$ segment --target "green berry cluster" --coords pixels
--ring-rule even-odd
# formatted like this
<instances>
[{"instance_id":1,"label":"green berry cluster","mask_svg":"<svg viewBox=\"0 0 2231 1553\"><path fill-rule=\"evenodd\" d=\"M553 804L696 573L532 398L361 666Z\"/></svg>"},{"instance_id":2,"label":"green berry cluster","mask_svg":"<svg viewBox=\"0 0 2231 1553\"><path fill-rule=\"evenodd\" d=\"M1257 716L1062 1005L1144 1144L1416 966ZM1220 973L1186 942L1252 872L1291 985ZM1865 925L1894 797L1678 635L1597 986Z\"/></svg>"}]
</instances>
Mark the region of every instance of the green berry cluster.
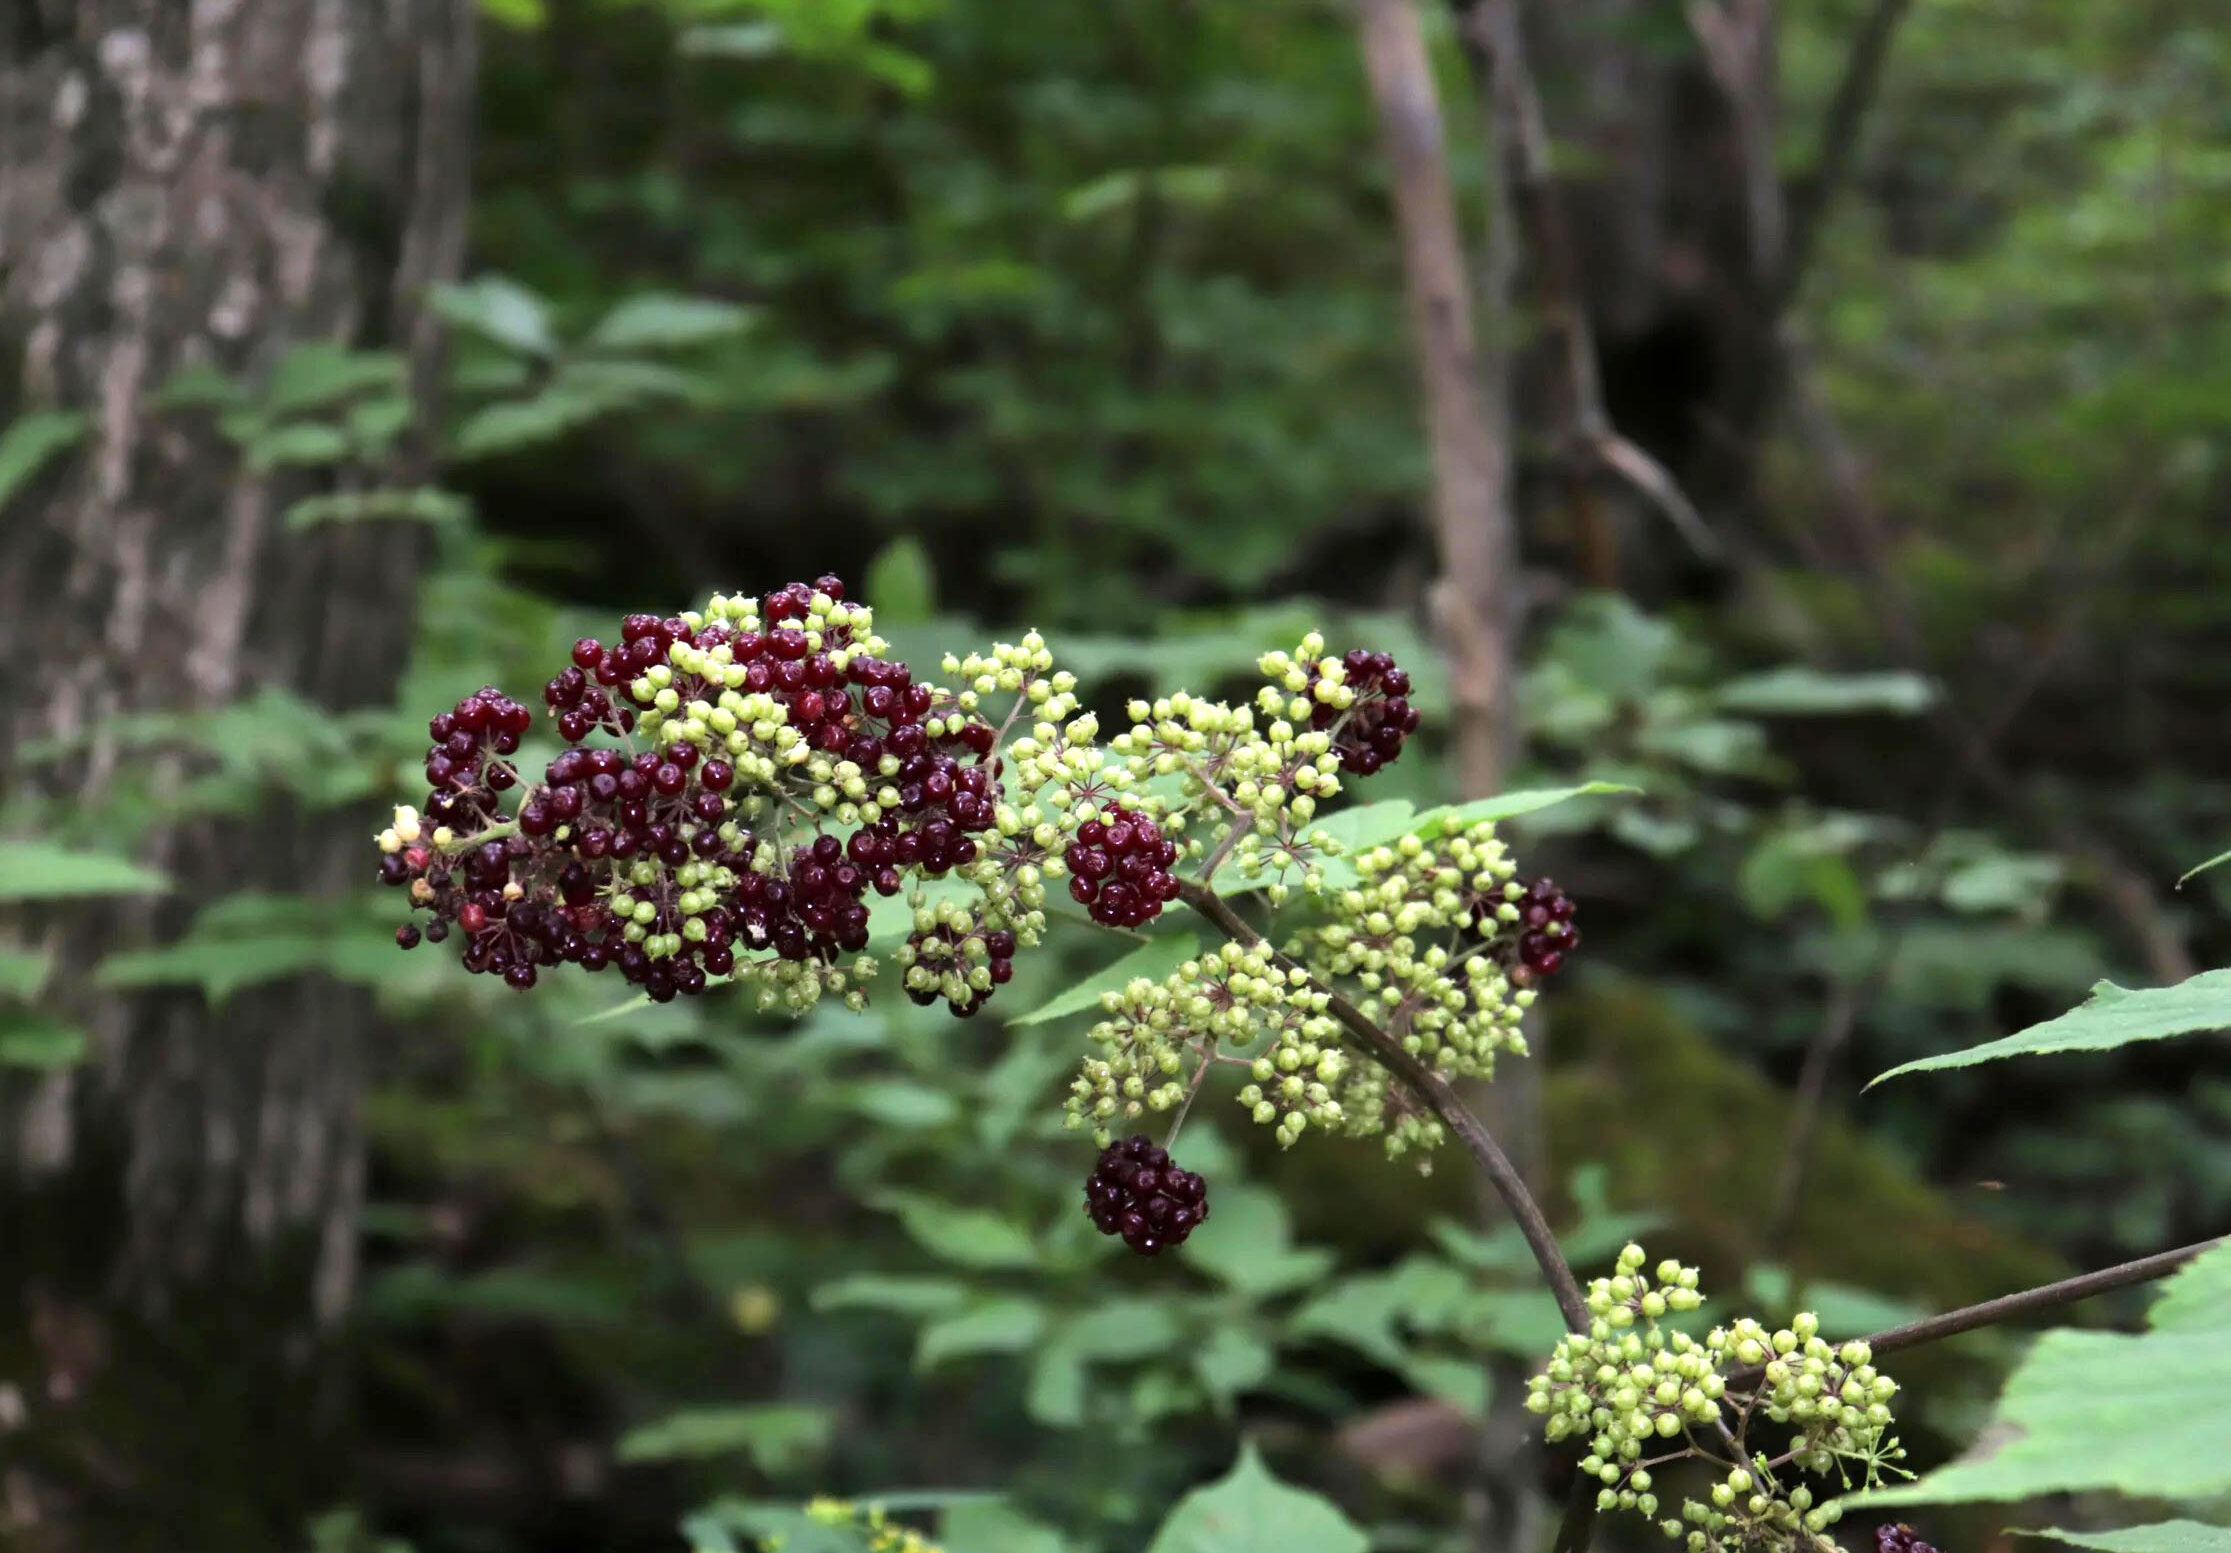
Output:
<instances>
[{"instance_id":1,"label":"green berry cluster","mask_svg":"<svg viewBox=\"0 0 2231 1553\"><path fill-rule=\"evenodd\" d=\"M1852 1342L1833 1348L1818 1336L1818 1317L1800 1313L1785 1330L1771 1331L1748 1317L1697 1339L1667 1320L1699 1309L1698 1270L1668 1260L1645 1277L1646 1253L1633 1243L1622 1250L1614 1275L1594 1280L1589 1289L1590 1329L1564 1337L1544 1370L1530 1382L1527 1407L1544 1418L1547 1440L1586 1437L1590 1448L1578 1469L1602 1482L1597 1507L1658 1517L1661 1506L1652 1471L1680 1461L1703 1461L1720 1475L1706 1502L1692 1499L1658 1525L1692 1553L1834 1549L1824 1534L1842 1513L1836 1502L1818 1503L1810 1486L1788 1480L1796 1472L1839 1473L1845 1485L1871 1485L1902 1453L1889 1433L1895 1382L1874 1370L1866 1343ZM1748 1433L1760 1417L1795 1433L1776 1453L1750 1448Z\"/></svg>"}]
</instances>

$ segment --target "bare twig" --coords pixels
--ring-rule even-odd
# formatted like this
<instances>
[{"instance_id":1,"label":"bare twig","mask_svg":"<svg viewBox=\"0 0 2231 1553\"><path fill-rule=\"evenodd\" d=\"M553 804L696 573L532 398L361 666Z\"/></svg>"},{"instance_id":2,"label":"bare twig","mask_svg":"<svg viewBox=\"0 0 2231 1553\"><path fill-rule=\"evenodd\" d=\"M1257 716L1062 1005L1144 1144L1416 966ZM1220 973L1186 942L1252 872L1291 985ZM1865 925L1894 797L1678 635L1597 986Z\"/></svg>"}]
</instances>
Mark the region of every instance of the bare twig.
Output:
<instances>
[{"instance_id":1,"label":"bare twig","mask_svg":"<svg viewBox=\"0 0 2231 1553\"><path fill-rule=\"evenodd\" d=\"M1537 1202L1493 1136L1465 1106L1445 1079L1430 1069L1341 994L1317 984L1328 997L1327 1012L1341 1025L1356 1048L1409 1089L1464 1146L1504 1201L1535 1258L1570 1330L1587 1331L1590 1316L1579 1286ZM1251 948L1265 941L1221 896L1191 880L1180 879L1180 900L1234 941ZM1279 954L1279 963L1293 970L1294 963Z\"/></svg>"},{"instance_id":2,"label":"bare twig","mask_svg":"<svg viewBox=\"0 0 2231 1553\"><path fill-rule=\"evenodd\" d=\"M1511 206L1529 243L1538 306L1559 345L1567 394L1565 438L1568 455L1600 466L1628 484L1667 519L1700 556L1718 559L1724 548L1685 497L1669 471L1615 428L1605 407L1590 319L1579 293L1578 260L1552 170L1549 132L1526 54L1516 0L1457 0L1458 15L1468 44L1484 65Z\"/></svg>"},{"instance_id":3,"label":"bare twig","mask_svg":"<svg viewBox=\"0 0 2231 1553\"><path fill-rule=\"evenodd\" d=\"M1867 114L1877 94L1881 72L1895 34L1910 8L1910 0L1878 0L1855 38L1825 118L1810 171L1789 194L1785 231L1785 254L1779 277L1779 301L1785 308L1799 289L1825 216L1849 178Z\"/></svg>"},{"instance_id":4,"label":"bare twig","mask_svg":"<svg viewBox=\"0 0 2231 1553\"><path fill-rule=\"evenodd\" d=\"M1433 601L1456 699L1454 726L1457 771L1468 796L1494 791L1503 762L1510 717L1512 671L1507 652L1516 610L1516 541L1509 500L1509 438L1495 414L1500 404L1483 391L1476 350L1468 272L1448 170L1440 105L1415 0L1357 0L1359 41L1393 179L1393 196L1433 468L1432 527L1441 569Z\"/></svg>"}]
</instances>

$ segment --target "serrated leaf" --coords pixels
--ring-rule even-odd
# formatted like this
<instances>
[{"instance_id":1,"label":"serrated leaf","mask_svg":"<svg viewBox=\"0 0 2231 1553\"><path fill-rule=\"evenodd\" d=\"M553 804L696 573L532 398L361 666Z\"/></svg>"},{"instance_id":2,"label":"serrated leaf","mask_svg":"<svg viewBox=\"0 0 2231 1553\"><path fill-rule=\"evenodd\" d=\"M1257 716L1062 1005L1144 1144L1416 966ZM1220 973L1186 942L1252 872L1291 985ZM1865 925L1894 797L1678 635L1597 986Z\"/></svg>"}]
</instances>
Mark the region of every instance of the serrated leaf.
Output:
<instances>
[{"instance_id":1,"label":"serrated leaf","mask_svg":"<svg viewBox=\"0 0 2231 1553\"><path fill-rule=\"evenodd\" d=\"M1199 938L1188 931L1157 935L1097 973L1077 983L1046 1003L1008 1022L1017 1026L1038 1024L1086 1010L1098 1010L1102 993L1120 991L1134 979L1161 981L1198 952Z\"/></svg>"},{"instance_id":2,"label":"serrated leaf","mask_svg":"<svg viewBox=\"0 0 2231 1553\"><path fill-rule=\"evenodd\" d=\"M43 951L0 946L0 998L29 999L37 994L44 981L48 966L48 955Z\"/></svg>"},{"instance_id":3,"label":"serrated leaf","mask_svg":"<svg viewBox=\"0 0 2231 1553\"><path fill-rule=\"evenodd\" d=\"M859 1274L822 1285L815 1291L811 1302L816 1310L870 1309L911 1316L931 1316L958 1308L967 1298L969 1288L958 1281L919 1276Z\"/></svg>"},{"instance_id":4,"label":"serrated leaf","mask_svg":"<svg viewBox=\"0 0 2231 1553\"><path fill-rule=\"evenodd\" d=\"M1422 815L1410 831L1428 840L1482 821L1501 821L1546 809L1581 797L1638 794L1641 790L1628 785L1602 781L1593 781L1576 786L1553 789L1520 790L1463 804L1433 809Z\"/></svg>"},{"instance_id":5,"label":"serrated leaf","mask_svg":"<svg viewBox=\"0 0 2231 1553\"><path fill-rule=\"evenodd\" d=\"M928 551L917 536L906 535L890 541L872 558L863 580L862 597L874 609L878 628L919 624L935 615L935 577Z\"/></svg>"},{"instance_id":6,"label":"serrated leaf","mask_svg":"<svg viewBox=\"0 0 2231 1553\"><path fill-rule=\"evenodd\" d=\"M834 1431L835 1417L829 1409L803 1404L761 1405L683 1410L624 1434L616 1448L616 1458L624 1463L696 1459L741 1453L748 1455L759 1469L776 1476L802 1465L825 1451Z\"/></svg>"},{"instance_id":7,"label":"serrated leaf","mask_svg":"<svg viewBox=\"0 0 2231 1553\"><path fill-rule=\"evenodd\" d=\"M1936 703L1938 688L1923 676L1899 671L1837 674L1802 666L1788 666L1731 680L1720 687L1715 698L1723 709L1754 715L1844 715L1861 713L1920 714Z\"/></svg>"},{"instance_id":8,"label":"serrated leaf","mask_svg":"<svg viewBox=\"0 0 2231 1553\"><path fill-rule=\"evenodd\" d=\"M2109 1051L2131 1043L2231 1028L2231 968L2205 972L2167 988L2129 990L2103 980L2094 986L2090 1000L2072 1011L2002 1038L1958 1051L1904 1063L1876 1077L1869 1086L1911 1072L1956 1068L2012 1057L2078 1051Z\"/></svg>"},{"instance_id":9,"label":"serrated leaf","mask_svg":"<svg viewBox=\"0 0 2231 1553\"><path fill-rule=\"evenodd\" d=\"M2231 1241L2198 1256L2168 1281L2151 1314L2149 1330L2139 1335L2054 1329L2036 1341L2007 1382L1983 1441L1973 1452L1908 1485L1866 1494L1857 1505L2019 1500L2041 1495L2099 1490L2172 1500L2231 1492L2231 1386L2224 1385L2224 1353L2231 1340Z\"/></svg>"},{"instance_id":10,"label":"serrated leaf","mask_svg":"<svg viewBox=\"0 0 2231 1553\"><path fill-rule=\"evenodd\" d=\"M1270 1475L1251 1442L1242 1446L1236 1465L1227 1476L1182 1498L1157 1532L1148 1553L1367 1553L1369 1541L1330 1500L1286 1485Z\"/></svg>"},{"instance_id":11,"label":"serrated leaf","mask_svg":"<svg viewBox=\"0 0 2231 1553\"><path fill-rule=\"evenodd\" d=\"M1029 1267L1037 1263L1039 1252L1031 1236L1005 1219L979 1209L956 1207L913 1193L887 1193L873 1200L873 1206L898 1216L909 1235L923 1248L943 1260L970 1267L993 1268Z\"/></svg>"},{"instance_id":12,"label":"serrated leaf","mask_svg":"<svg viewBox=\"0 0 2231 1553\"><path fill-rule=\"evenodd\" d=\"M57 1020L28 1011L0 1011L0 1067L52 1069L71 1065L83 1059L88 1045L83 1031Z\"/></svg>"},{"instance_id":13,"label":"serrated leaf","mask_svg":"<svg viewBox=\"0 0 2231 1553\"><path fill-rule=\"evenodd\" d=\"M2231 1528L2212 1526L2188 1520L2180 1520L2108 1531L2075 1531L2056 1528L2017 1532L2021 1535L2047 1538L2104 1553L2231 1553Z\"/></svg>"},{"instance_id":14,"label":"serrated leaf","mask_svg":"<svg viewBox=\"0 0 2231 1553\"><path fill-rule=\"evenodd\" d=\"M169 880L161 873L112 854L85 852L37 840L0 840L0 902L164 893L170 888Z\"/></svg>"},{"instance_id":15,"label":"serrated leaf","mask_svg":"<svg viewBox=\"0 0 2231 1553\"><path fill-rule=\"evenodd\" d=\"M1046 1329L1045 1311L1038 1302L1014 1296L1000 1296L929 1323L921 1330L914 1359L918 1368L928 1369L948 1358L990 1352L1016 1352L1031 1346Z\"/></svg>"},{"instance_id":16,"label":"serrated leaf","mask_svg":"<svg viewBox=\"0 0 2231 1553\"><path fill-rule=\"evenodd\" d=\"M505 277L489 274L464 283L439 285L430 290L430 303L436 313L449 322L471 330L500 345L533 356L555 355L556 343L546 302L531 290Z\"/></svg>"},{"instance_id":17,"label":"serrated leaf","mask_svg":"<svg viewBox=\"0 0 2231 1553\"><path fill-rule=\"evenodd\" d=\"M592 349L618 351L641 349L685 348L736 335L751 326L753 310L731 302L655 291L626 298L608 311L587 337L586 345Z\"/></svg>"},{"instance_id":18,"label":"serrated leaf","mask_svg":"<svg viewBox=\"0 0 2231 1553\"><path fill-rule=\"evenodd\" d=\"M91 425L87 416L77 412L41 411L20 415L0 431L0 504L1 508L43 468L49 460L73 447Z\"/></svg>"}]
</instances>

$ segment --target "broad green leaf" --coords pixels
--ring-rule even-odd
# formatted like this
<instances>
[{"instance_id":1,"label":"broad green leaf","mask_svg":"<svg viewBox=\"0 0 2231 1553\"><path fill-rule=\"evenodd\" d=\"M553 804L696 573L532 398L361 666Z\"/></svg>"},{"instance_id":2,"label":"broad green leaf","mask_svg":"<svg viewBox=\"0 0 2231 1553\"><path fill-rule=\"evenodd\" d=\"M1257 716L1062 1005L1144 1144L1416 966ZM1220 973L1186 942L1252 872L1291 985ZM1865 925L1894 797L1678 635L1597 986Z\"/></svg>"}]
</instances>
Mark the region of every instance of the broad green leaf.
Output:
<instances>
[{"instance_id":1,"label":"broad green leaf","mask_svg":"<svg viewBox=\"0 0 2231 1553\"><path fill-rule=\"evenodd\" d=\"M1293 1248L1288 1210L1277 1194L1259 1186L1243 1186L1219 1194L1211 1200L1211 1217L1188 1239L1186 1255L1188 1262L1239 1292L1257 1297L1277 1294L1317 1281L1331 1268L1336 1258L1330 1250Z\"/></svg>"},{"instance_id":2,"label":"broad green leaf","mask_svg":"<svg viewBox=\"0 0 2231 1553\"><path fill-rule=\"evenodd\" d=\"M1721 686L1716 698L1722 709L1754 715L1832 715L1862 713L1919 714L1936 703L1938 689L1923 676L1895 671L1838 675L1802 666L1789 666L1732 680Z\"/></svg>"},{"instance_id":3,"label":"broad green leaf","mask_svg":"<svg viewBox=\"0 0 2231 1553\"><path fill-rule=\"evenodd\" d=\"M194 935L170 945L112 955L101 963L95 977L97 984L114 990L186 984L200 988L212 1004L221 1004L240 989L327 966L334 939L326 933L275 933L254 936Z\"/></svg>"},{"instance_id":4,"label":"broad green leaf","mask_svg":"<svg viewBox=\"0 0 2231 1553\"><path fill-rule=\"evenodd\" d=\"M518 282L499 275L484 275L468 282L435 286L429 296L434 310L447 321L478 333L498 344L524 354L546 357L555 353L557 347L546 302Z\"/></svg>"},{"instance_id":5,"label":"broad green leaf","mask_svg":"<svg viewBox=\"0 0 2231 1553\"><path fill-rule=\"evenodd\" d=\"M874 609L878 628L919 624L934 617L936 596L934 568L928 552L918 536L907 534L888 542L871 560L863 580L862 599Z\"/></svg>"},{"instance_id":6,"label":"broad green leaf","mask_svg":"<svg viewBox=\"0 0 2231 1553\"><path fill-rule=\"evenodd\" d=\"M725 25L709 25L690 28L681 35L680 45L683 54L743 59L765 57L780 52L784 42L781 28L771 20Z\"/></svg>"},{"instance_id":7,"label":"broad green leaf","mask_svg":"<svg viewBox=\"0 0 2231 1553\"><path fill-rule=\"evenodd\" d=\"M333 341L311 341L288 350L275 367L263 395L265 412L275 417L318 411L366 390L401 389L406 381L406 366L401 354L389 351L355 351Z\"/></svg>"},{"instance_id":8,"label":"broad green leaf","mask_svg":"<svg viewBox=\"0 0 2231 1553\"><path fill-rule=\"evenodd\" d=\"M28 999L36 995L44 981L48 965L48 957L44 952L0 945L0 998Z\"/></svg>"},{"instance_id":9,"label":"broad green leaf","mask_svg":"<svg viewBox=\"0 0 2231 1553\"><path fill-rule=\"evenodd\" d=\"M1079 982L1046 1003L1009 1022L1019 1026L1045 1022L1085 1010L1099 1010L1101 994L1121 990L1136 978L1159 982L1198 952L1198 938L1190 932L1181 931L1167 934L1159 934L1099 972Z\"/></svg>"},{"instance_id":10,"label":"broad green leaf","mask_svg":"<svg viewBox=\"0 0 2231 1553\"><path fill-rule=\"evenodd\" d=\"M723 300L664 293L649 293L626 298L609 311L592 330L585 343L592 349L616 351L691 347L738 334L748 327L753 317L751 309Z\"/></svg>"},{"instance_id":11,"label":"broad green leaf","mask_svg":"<svg viewBox=\"0 0 2231 1553\"><path fill-rule=\"evenodd\" d=\"M811 1301L816 1310L871 1309L911 1316L930 1316L957 1308L967 1299L968 1286L956 1281L922 1276L862 1274L840 1279L816 1288Z\"/></svg>"},{"instance_id":12,"label":"broad green leaf","mask_svg":"<svg viewBox=\"0 0 2231 1553\"><path fill-rule=\"evenodd\" d=\"M69 1066L83 1059L88 1045L83 1032L59 1021L29 1011L0 1011L0 1067L47 1069Z\"/></svg>"},{"instance_id":13,"label":"broad green leaf","mask_svg":"<svg viewBox=\"0 0 2231 1553\"><path fill-rule=\"evenodd\" d=\"M1528 814L1582 797L1635 794L1641 790L1631 786L1603 781L1593 781L1573 787L1514 791L1460 805L1437 808L1422 815L1411 832L1428 839L1484 821L1500 821Z\"/></svg>"},{"instance_id":14,"label":"broad green leaf","mask_svg":"<svg viewBox=\"0 0 2231 1553\"><path fill-rule=\"evenodd\" d=\"M1275 1368L1275 1355L1270 1346L1258 1338L1227 1323L1219 1323L1193 1353L1194 1370L1211 1396L1227 1404L1267 1379Z\"/></svg>"},{"instance_id":15,"label":"broad green leaf","mask_svg":"<svg viewBox=\"0 0 2231 1553\"><path fill-rule=\"evenodd\" d=\"M1486 1364L1480 1360L1428 1355L1412 1356L1400 1368L1400 1372L1419 1393L1445 1401L1476 1423L1485 1419L1491 1397L1490 1378Z\"/></svg>"},{"instance_id":16,"label":"broad green leaf","mask_svg":"<svg viewBox=\"0 0 2231 1553\"><path fill-rule=\"evenodd\" d=\"M1962 1067L2011 1057L2077 1051L2107 1051L2135 1042L2231 1028L2231 968L2205 972L2166 988L2128 990L2103 980L2094 986L2090 1000L2070 1012L1995 1041L1899 1065L1870 1081L1873 1085L1906 1073Z\"/></svg>"},{"instance_id":17,"label":"broad green leaf","mask_svg":"<svg viewBox=\"0 0 2231 1553\"><path fill-rule=\"evenodd\" d=\"M169 890L169 881L162 873L108 853L86 852L38 841L0 839L0 902L161 893Z\"/></svg>"},{"instance_id":18,"label":"broad green leaf","mask_svg":"<svg viewBox=\"0 0 2231 1553\"><path fill-rule=\"evenodd\" d=\"M463 524L472 514L472 505L466 498L435 487L329 493L304 498L289 505L283 516L287 528L299 530L330 523L350 523L388 519L412 520L438 527Z\"/></svg>"},{"instance_id":19,"label":"broad green leaf","mask_svg":"<svg viewBox=\"0 0 2231 1553\"><path fill-rule=\"evenodd\" d=\"M2033 1345L2007 1383L1977 1449L1915 1483L1864 1495L1859 1505L2021 1500L2039 1495L2104 1490L2132 1496L2177 1499L2231 1493L2231 1385L2225 1385L2227 1344L2231 1344L2231 1242L2196 1258L2168 1281L2143 1334L2050 1330Z\"/></svg>"},{"instance_id":20,"label":"broad green leaf","mask_svg":"<svg viewBox=\"0 0 2231 1553\"><path fill-rule=\"evenodd\" d=\"M1026 1410L1034 1421L1050 1427L1069 1428L1082 1424L1085 1418L1087 1377L1083 1359L1072 1350L1058 1344L1050 1344L1040 1349L1032 1366L1025 1397Z\"/></svg>"},{"instance_id":21,"label":"broad green leaf","mask_svg":"<svg viewBox=\"0 0 2231 1553\"><path fill-rule=\"evenodd\" d=\"M900 1129L935 1128L953 1121L959 1115L959 1104L948 1092L902 1079L868 1079L845 1086L841 1092L844 1104L882 1124Z\"/></svg>"},{"instance_id":22,"label":"broad green leaf","mask_svg":"<svg viewBox=\"0 0 2231 1553\"><path fill-rule=\"evenodd\" d=\"M834 1430L835 1416L826 1408L800 1404L761 1405L684 1410L626 1433L619 1442L615 1454L622 1463L701 1458L744 1453L764 1472L779 1475L804 1464L826 1450Z\"/></svg>"},{"instance_id":23,"label":"broad green leaf","mask_svg":"<svg viewBox=\"0 0 2231 1553\"><path fill-rule=\"evenodd\" d=\"M1011 1222L982 1210L952 1206L918 1194L893 1192L874 1199L874 1206L897 1215L908 1233L921 1247L944 1260L966 1266L989 1268L1033 1266L1040 1255L1031 1237Z\"/></svg>"},{"instance_id":24,"label":"broad green leaf","mask_svg":"<svg viewBox=\"0 0 2231 1553\"><path fill-rule=\"evenodd\" d=\"M78 412L44 411L21 415L0 431L0 508L4 505L52 459L72 447L85 433L90 423L88 417Z\"/></svg>"},{"instance_id":25,"label":"broad green leaf","mask_svg":"<svg viewBox=\"0 0 2231 1553\"><path fill-rule=\"evenodd\" d=\"M1026 1517L1002 1502L990 1501L956 1504L945 1512L940 1523L940 1541L956 1553L1064 1553L1068 1545L1061 1533Z\"/></svg>"},{"instance_id":26,"label":"broad green leaf","mask_svg":"<svg viewBox=\"0 0 2231 1553\"><path fill-rule=\"evenodd\" d=\"M986 1300L950 1316L939 1318L922 1328L914 1358L918 1368L928 1369L948 1358L990 1352L1016 1352L1032 1346L1046 1329L1045 1309L1036 1301L1012 1296L1002 1296Z\"/></svg>"},{"instance_id":27,"label":"broad green leaf","mask_svg":"<svg viewBox=\"0 0 2231 1553\"><path fill-rule=\"evenodd\" d=\"M2053 1528L2020 1534L2052 1539L2103 1553L2231 1553L2231 1528L2212 1526L2185 1519L2108 1531L2077 1531Z\"/></svg>"},{"instance_id":28,"label":"broad green leaf","mask_svg":"<svg viewBox=\"0 0 2231 1553\"><path fill-rule=\"evenodd\" d=\"M350 452L347 436L336 427L320 423L306 422L278 427L253 439L245 449L250 466L260 471L279 467L317 466L342 462Z\"/></svg>"},{"instance_id":29,"label":"broad green leaf","mask_svg":"<svg viewBox=\"0 0 2231 1553\"><path fill-rule=\"evenodd\" d=\"M1130 1361L1146 1358L1175 1347L1180 1335L1177 1321L1168 1301L1149 1296L1108 1301L1064 1323L1058 1341L1083 1358L1113 1361Z\"/></svg>"},{"instance_id":30,"label":"broad green leaf","mask_svg":"<svg viewBox=\"0 0 2231 1553\"><path fill-rule=\"evenodd\" d=\"M1243 1445L1237 1462L1228 1476L1184 1496L1163 1523L1150 1546L1149 1553L1367 1553L1369 1541L1328 1499L1284 1485L1268 1473L1252 1443Z\"/></svg>"}]
</instances>

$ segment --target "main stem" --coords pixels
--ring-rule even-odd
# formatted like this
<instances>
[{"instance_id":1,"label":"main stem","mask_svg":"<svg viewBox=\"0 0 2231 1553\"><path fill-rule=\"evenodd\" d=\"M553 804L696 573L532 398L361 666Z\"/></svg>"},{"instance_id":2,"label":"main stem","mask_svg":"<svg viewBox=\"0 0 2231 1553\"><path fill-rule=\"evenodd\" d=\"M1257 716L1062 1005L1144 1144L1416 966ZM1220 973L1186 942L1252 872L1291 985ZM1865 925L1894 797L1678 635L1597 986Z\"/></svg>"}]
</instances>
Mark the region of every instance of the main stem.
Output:
<instances>
[{"instance_id":1,"label":"main stem","mask_svg":"<svg viewBox=\"0 0 2231 1553\"><path fill-rule=\"evenodd\" d=\"M1311 979L1328 998L1327 1011L1339 1022L1357 1048L1414 1092L1468 1151L1508 1208L1542 1271L1570 1331L1587 1331L1591 1317L1577 1282L1539 1206L1511 1161L1481 1121L1465 1106L1448 1082L1408 1051L1348 999ZM1231 939L1251 948L1265 941L1220 895L1193 880L1180 880L1180 899ZM1275 955L1280 965L1297 969L1284 955Z\"/></svg>"}]
</instances>

